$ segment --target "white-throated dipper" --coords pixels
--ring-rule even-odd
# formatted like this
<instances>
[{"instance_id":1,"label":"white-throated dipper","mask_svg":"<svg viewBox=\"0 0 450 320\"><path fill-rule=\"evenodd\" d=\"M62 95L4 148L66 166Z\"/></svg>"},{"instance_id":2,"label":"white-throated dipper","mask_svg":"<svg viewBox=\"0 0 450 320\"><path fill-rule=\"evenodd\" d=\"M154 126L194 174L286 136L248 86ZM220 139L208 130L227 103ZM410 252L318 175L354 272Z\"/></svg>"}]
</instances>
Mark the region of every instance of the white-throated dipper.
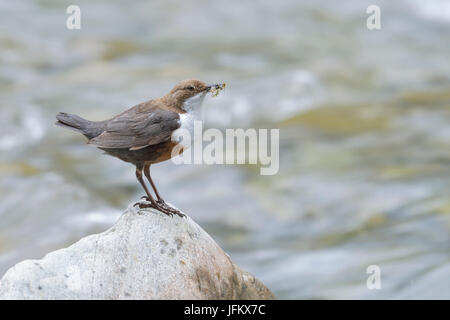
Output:
<instances>
[{"instance_id":1,"label":"white-throated dipper","mask_svg":"<svg viewBox=\"0 0 450 320\"><path fill-rule=\"evenodd\" d=\"M169 93L163 96L137 105L108 120L100 121L90 121L75 115L60 112L56 115L57 125L74 130L83 134L89 140L88 144L95 146L111 155L136 166L136 178L145 190L147 200L151 203L136 203L141 208L152 207L168 215L184 216L180 211L168 205L160 196L150 175L150 165L165 161L182 152L186 146L177 149L176 155L171 152L178 144L177 129L191 129L195 120L201 120L201 107L206 93L211 92L217 96L218 91L224 88L225 84L206 85L198 80L184 80L176 85ZM142 177L142 170L150 183L156 195L156 201L151 195Z\"/></svg>"}]
</instances>

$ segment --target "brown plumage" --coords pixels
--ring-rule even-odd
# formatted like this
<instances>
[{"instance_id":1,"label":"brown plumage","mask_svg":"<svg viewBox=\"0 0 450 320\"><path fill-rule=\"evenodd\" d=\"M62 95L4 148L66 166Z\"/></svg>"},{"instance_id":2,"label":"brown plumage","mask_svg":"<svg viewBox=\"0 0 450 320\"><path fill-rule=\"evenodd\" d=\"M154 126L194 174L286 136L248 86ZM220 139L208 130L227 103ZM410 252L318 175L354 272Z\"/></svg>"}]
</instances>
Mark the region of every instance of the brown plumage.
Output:
<instances>
[{"instance_id":1,"label":"brown plumage","mask_svg":"<svg viewBox=\"0 0 450 320\"><path fill-rule=\"evenodd\" d=\"M184 109L184 102L190 98L198 95L202 96L219 85L208 86L198 80L185 80L176 85L169 93L160 98L150 100L137 105L108 120L102 121L89 121L78 116L65 113L56 114L57 125L74 130L81 133L88 138L88 144L98 147L110 155L131 163L136 166L136 177L145 190L149 204L137 203L141 207L153 207L169 215L175 214L183 216L181 212L167 205L160 196L150 176L150 165L171 159L173 147L177 146L177 142L172 140L172 133L181 126L180 115L190 111ZM142 170L149 181L155 193L157 199L155 200L150 193L142 178Z\"/></svg>"}]
</instances>

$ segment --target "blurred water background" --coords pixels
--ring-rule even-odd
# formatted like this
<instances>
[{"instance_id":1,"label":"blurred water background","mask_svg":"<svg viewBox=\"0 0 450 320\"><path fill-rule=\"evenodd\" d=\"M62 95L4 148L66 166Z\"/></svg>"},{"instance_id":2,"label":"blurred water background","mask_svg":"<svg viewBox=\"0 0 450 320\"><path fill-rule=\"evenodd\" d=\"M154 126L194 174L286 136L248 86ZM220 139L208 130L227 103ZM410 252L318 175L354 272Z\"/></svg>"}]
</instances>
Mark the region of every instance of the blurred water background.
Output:
<instances>
[{"instance_id":1,"label":"blurred water background","mask_svg":"<svg viewBox=\"0 0 450 320\"><path fill-rule=\"evenodd\" d=\"M46 252L69 245L86 235L110 228L128 204L143 195L131 165L118 161L87 145L81 135L54 126L54 115L59 111L73 112L92 120L104 119L145 100L162 95L181 79L197 78L207 82L227 82L227 89L217 98L206 98L206 127L280 128L280 172L273 176L260 176L257 166L173 165L170 161L153 167L153 176L164 197L189 214L214 237L237 264L259 277L280 298L369 298L450 298L450 5L448 1L242 1L238 0L220 1L98 1L11 1L1 0L0 13L0 274L22 259L42 257ZM72 3L82 7L82 30L71 31L66 28L66 7ZM366 7L372 3L381 7L382 30L370 32L366 27ZM366 267L377 264L381 269L382 290L366 289Z\"/></svg>"}]
</instances>

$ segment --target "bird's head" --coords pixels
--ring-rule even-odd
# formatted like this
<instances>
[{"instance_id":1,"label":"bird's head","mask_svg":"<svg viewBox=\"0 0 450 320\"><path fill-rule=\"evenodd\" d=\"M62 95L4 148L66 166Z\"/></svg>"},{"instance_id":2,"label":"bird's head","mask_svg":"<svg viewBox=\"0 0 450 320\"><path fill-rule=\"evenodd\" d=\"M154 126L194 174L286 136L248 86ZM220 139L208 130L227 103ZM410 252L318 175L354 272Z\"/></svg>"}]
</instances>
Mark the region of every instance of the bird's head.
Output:
<instances>
[{"instance_id":1,"label":"bird's head","mask_svg":"<svg viewBox=\"0 0 450 320\"><path fill-rule=\"evenodd\" d=\"M183 111L188 112L195 109L200 107L204 99L205 95L219 85L207 85L201 81L193 79L191 80L186 80L182 81L175 86L166 96L167 100L171 101L171 104L176 106L182 109Z\"/></svg>"}]
</instances>

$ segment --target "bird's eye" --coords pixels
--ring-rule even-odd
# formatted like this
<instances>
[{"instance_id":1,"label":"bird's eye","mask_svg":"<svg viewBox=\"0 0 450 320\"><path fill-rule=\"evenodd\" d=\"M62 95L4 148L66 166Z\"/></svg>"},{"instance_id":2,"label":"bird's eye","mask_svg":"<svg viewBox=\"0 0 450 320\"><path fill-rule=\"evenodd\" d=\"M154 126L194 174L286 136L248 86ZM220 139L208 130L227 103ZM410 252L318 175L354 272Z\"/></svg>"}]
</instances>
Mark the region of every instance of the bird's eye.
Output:
<instances>
[{"instance_id":1,"label":"bird's eye","mask_svg":"<svg viewBox=\"0 0 450 320\"><path fill-rule=\"evenodd\" d=\"M192 91L196 89L195 88L194 86L188 86L187 89Z\"/></svg>"}]
</instances>

